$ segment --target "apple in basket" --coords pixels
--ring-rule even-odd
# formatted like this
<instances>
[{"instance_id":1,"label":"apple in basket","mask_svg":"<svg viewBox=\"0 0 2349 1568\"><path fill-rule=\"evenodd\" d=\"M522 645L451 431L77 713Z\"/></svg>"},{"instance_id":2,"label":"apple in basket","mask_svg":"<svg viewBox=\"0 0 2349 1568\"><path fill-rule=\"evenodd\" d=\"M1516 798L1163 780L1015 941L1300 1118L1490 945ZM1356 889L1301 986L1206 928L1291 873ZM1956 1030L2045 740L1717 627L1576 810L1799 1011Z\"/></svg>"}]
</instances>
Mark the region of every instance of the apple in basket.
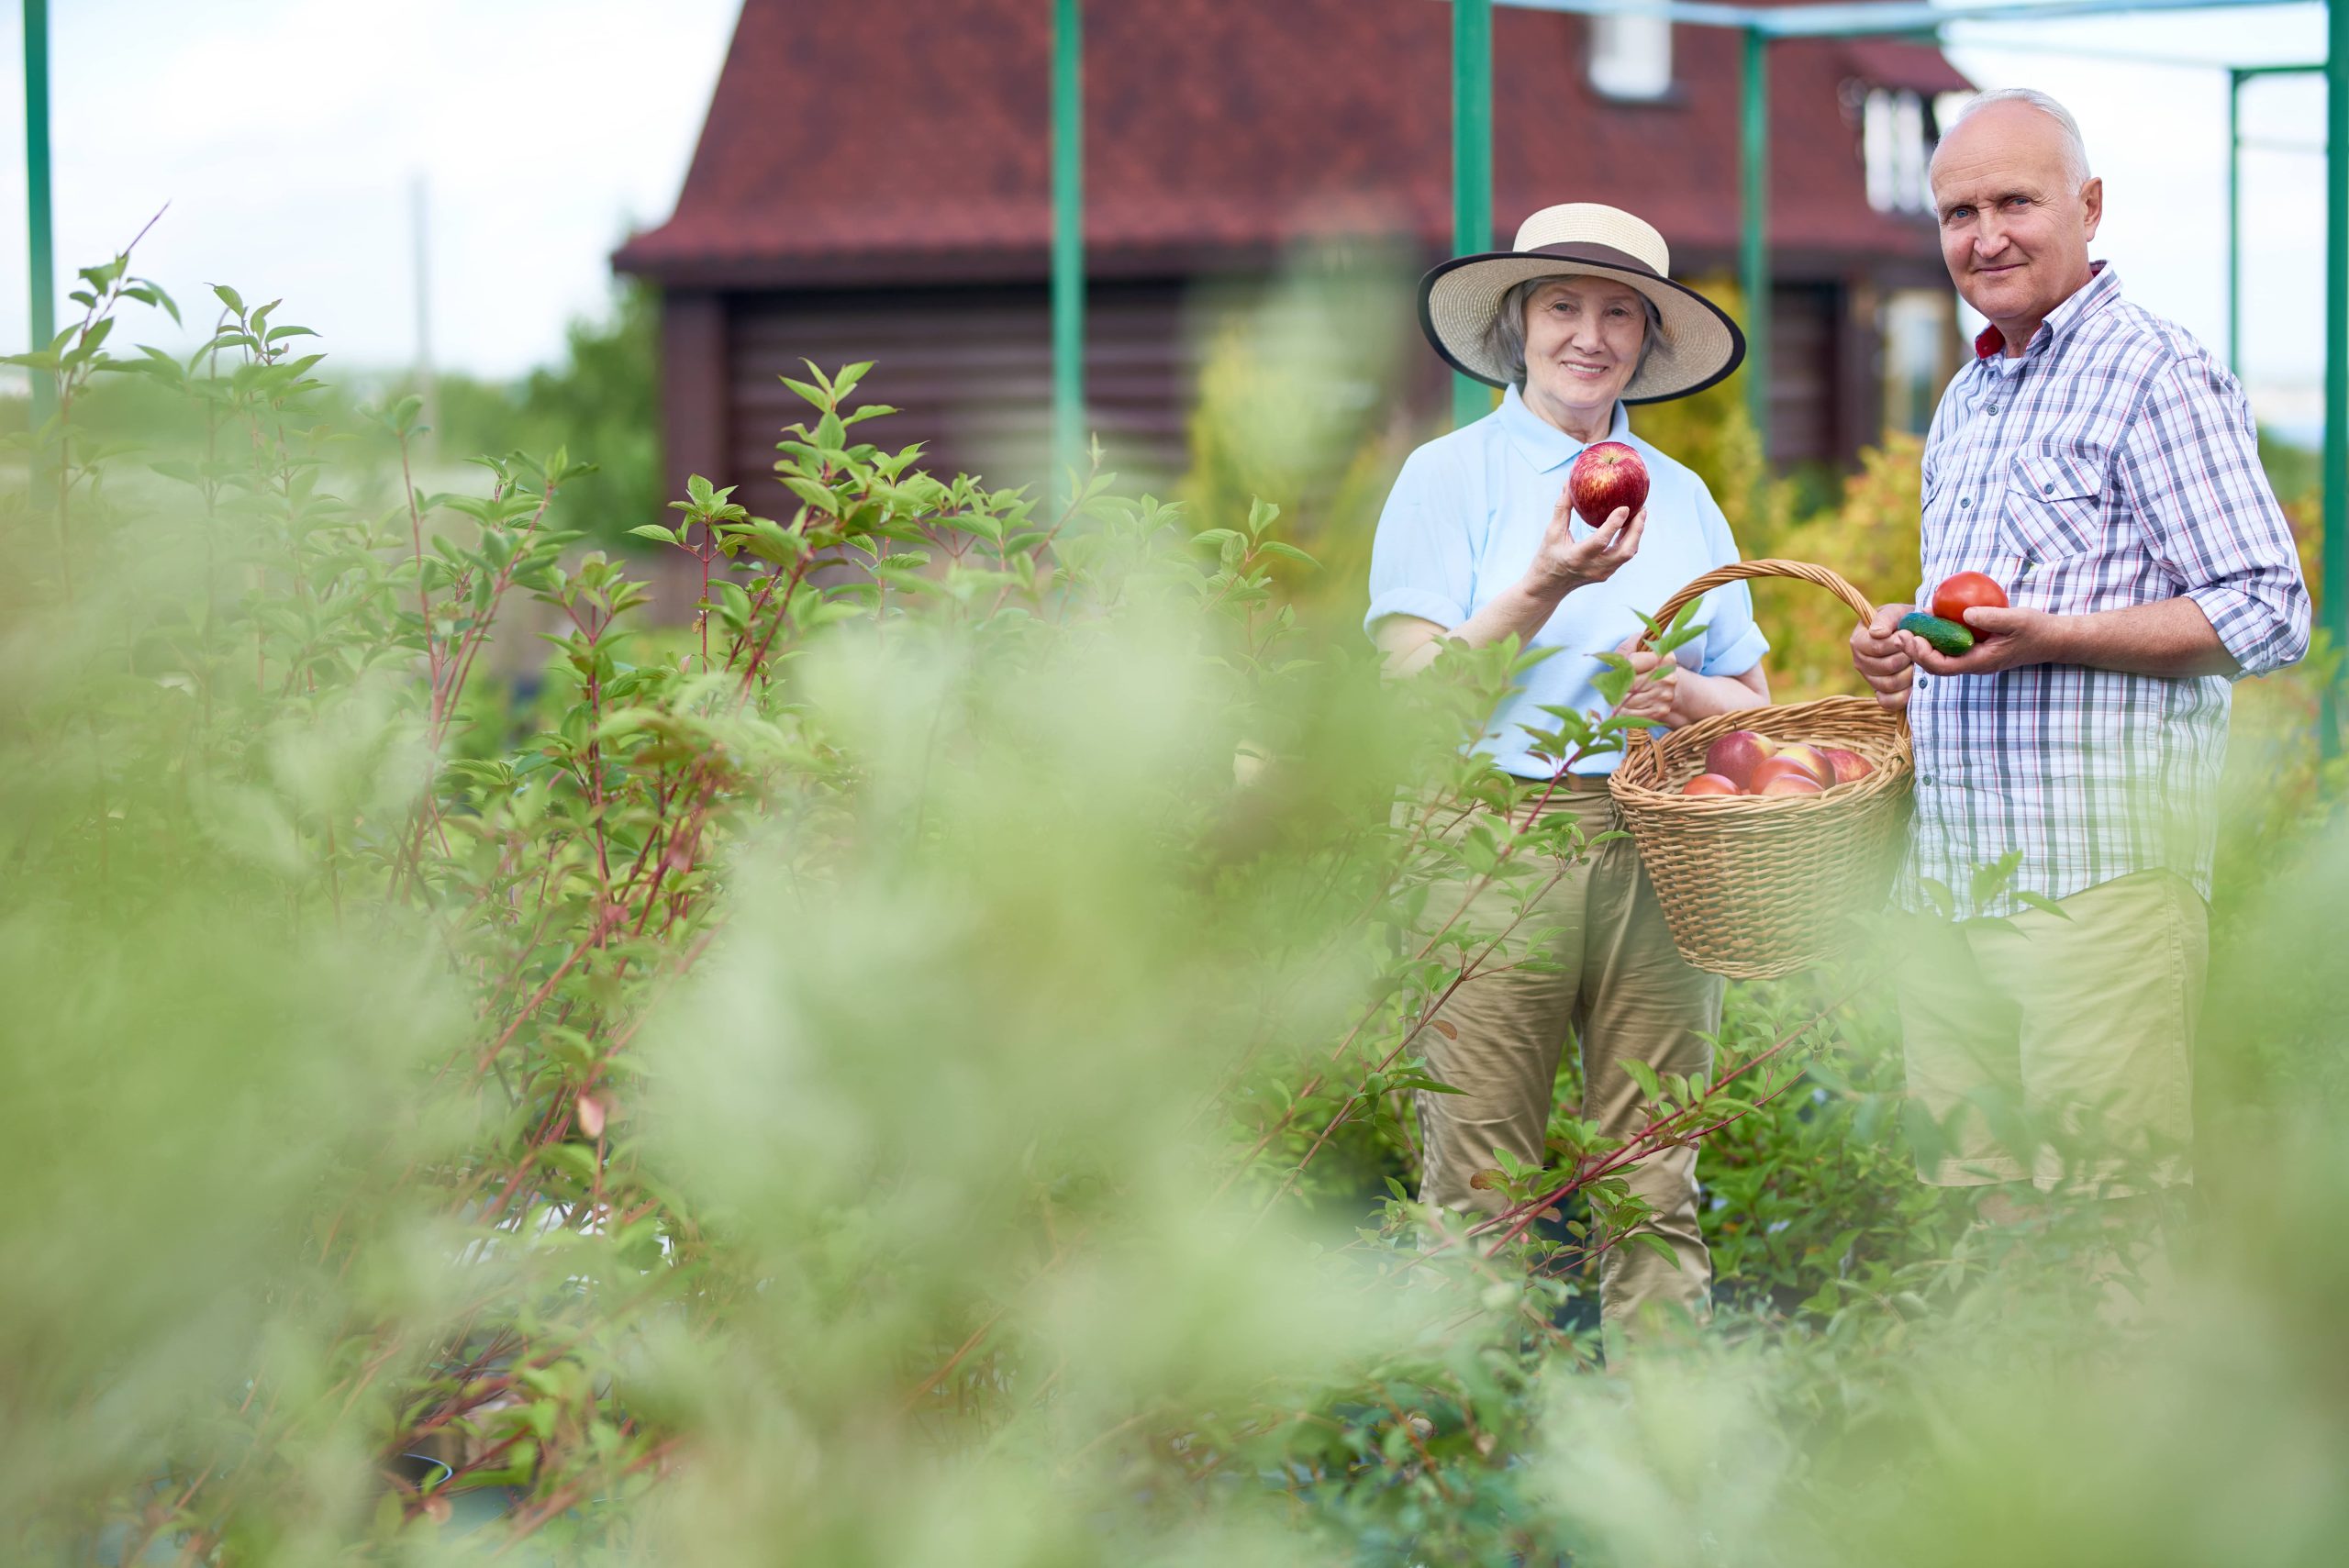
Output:
<instances>
[{"instance_id":1,"label":"apple in basket","mask_svg":"<svg viewBox=\"0 0 2349 1568\"><path fill-rule=\"evenodd\" d=\"M1792 762L1800 765L1824 788L1838 782L1831 761L1818 748L1806 743L1780 745L1774 754L1774 759Z\"/></svg>"},{"instance_id":2,"label":"apple in basket","mask_svg":"<svg viewBox=\"0 0 2349 1568\"><path fill-rule=\"evenodd\" d=\"M1833 784L1840 784L1865 777L1875 771L1875 765L1863 756L1845 749L1829 747L1818 749L1833 769Z\"/></svg>"},{"instance_id":3,"label":"apple in basket","mask_svg":"<svg viewBox=\"0 0 2349 1568\"><path fill-rule=\"evenodd\" d=\"M1825 786L1798 767L1790 766L1784 771L1772 773L1767 779L1758 782L1752 794L1761 796L1816 795L1824 793Z\"/></svg>"},{"instance_id":4,"label":"apple in basket","mask_svg":"<svg viewBox=\"0 0 2349 1568\"><path fill-rule=\"evenodd\" d=\"M1765 760L1755 767L1748 782L1745 793L1757 795L1774 793L1768 786L1777 781L1789 777L1801 779L1820 789L1826 788L1826 782L1805 762L1782 753Z\"/></svg>"},{"instance_id":5,"label":"apple in basket","mask_svg":"<svg viewBox=\"0 0 2349 1568\"><path fill-rule=\"evenodd\" d=\"M1749 787L1754 769L1776 751L1776 743L1758 733L1747 730L1732 730L1715 739L1707 750L1705 764L1707 773L1725 778L1739 791Z\"/></svg>"},{"instance_id":6,"label":"apple in basket","mask_svg":"<svg viewBox=\"0 0 2349 1568\"><path fill-rule=\"evenodd\" d=\"M1627 508L1635 516L1649 496L1650 480L1645 462L1634 449L1621 442L1601 441L1586 447L1576 459L1569 474L1568 490L1575 511L1591 528L1601 527L1617 508Z\"/></svg>"},{"instance_id":7,"label":"apple in basket","mask_svg":"<svg viewBox=\"0 0 2349 1568\"><path fill-rule=\"evenodd\" d=\"M1690 779L1683 787L1681 794L1685 796L1736 796L1743 793L1733 780L1718 773L1707 773Z\"/></svg>"}]
</instances>

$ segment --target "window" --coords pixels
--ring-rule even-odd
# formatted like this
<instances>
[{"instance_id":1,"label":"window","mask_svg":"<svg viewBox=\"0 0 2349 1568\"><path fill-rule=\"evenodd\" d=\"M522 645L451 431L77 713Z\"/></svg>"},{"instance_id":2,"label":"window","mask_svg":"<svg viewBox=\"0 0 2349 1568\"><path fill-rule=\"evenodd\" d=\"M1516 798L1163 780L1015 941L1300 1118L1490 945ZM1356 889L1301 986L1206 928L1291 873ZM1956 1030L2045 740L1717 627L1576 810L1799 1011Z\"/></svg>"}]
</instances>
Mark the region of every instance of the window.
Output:
<instances>
[{"instance_id":1,"label":"window","mask_svg":"<svg viewBox=\"0 0 2349 1568\"><path fill-rule=\"evenodd\" d=\"M1636 11L1592 17L1589 74L1592 88L1606 96L1627 99L1657 99L1668 95L1673 85L1671 24L1664 15Z\"/></svg>"},{"instance_id":2,"label":"window","mask_svg":"<svg viewBox=\"0 0 2349 1568\"><path fill-rule=\"evenodd\" d=\"M1913 91L1873 89L1866 94L1862 111L1863 145L1868 201L1876 210L1887 212L1929 212L1932 209L1926 171L1931 153L1927 112L1920 95Z\"/></svg>"},{"instance_id":3,"label":"window","mask_svg":"<svg viewBox=\"0 0 2349 1568\"><path fill-rule=\"evenodd\" d=\"M1938 289L1898 289L1885 295L1878 314L1885 428L1920 435L1925 432L1942 392L1956 371L1957 328L1951 292Z\"/></svg>"}]
</instances>

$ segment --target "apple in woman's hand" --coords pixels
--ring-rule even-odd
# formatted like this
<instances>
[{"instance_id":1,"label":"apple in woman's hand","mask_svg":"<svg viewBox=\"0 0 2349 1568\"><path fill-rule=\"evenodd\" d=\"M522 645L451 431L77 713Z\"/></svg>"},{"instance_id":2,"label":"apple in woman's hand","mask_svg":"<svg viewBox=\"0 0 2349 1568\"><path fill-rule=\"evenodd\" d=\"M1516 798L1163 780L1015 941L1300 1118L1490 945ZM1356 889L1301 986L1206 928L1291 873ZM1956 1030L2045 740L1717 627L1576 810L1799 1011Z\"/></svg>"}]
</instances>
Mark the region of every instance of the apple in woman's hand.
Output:
<instances>
[{"instance_id":1,"label":"apple in woman's hand","mask_svg":"<svg viewBox=\"0 0 2349 1568\"><path fill-rule=\"evenodd\" d=\"M1601 441L1586 447L1575 460L1568 479L1569 492L1575 513L1591 528L1599 528L1620 507L1636 515L1647 500L1651 483L1645 462L1635 450L1621 442Z\"/></svg>"}]
</instances>

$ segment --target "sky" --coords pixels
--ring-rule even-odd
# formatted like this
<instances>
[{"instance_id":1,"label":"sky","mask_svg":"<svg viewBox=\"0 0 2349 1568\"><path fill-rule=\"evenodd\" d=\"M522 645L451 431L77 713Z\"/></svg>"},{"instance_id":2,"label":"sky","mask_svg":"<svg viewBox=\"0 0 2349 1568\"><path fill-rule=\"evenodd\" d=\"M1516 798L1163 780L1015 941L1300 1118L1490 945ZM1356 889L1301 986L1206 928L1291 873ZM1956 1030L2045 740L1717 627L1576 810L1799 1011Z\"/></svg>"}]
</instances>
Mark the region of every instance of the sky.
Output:
<instances>
[{"instance_id":1,"label":"sky","mask_svg":"<svg viewBox=\"0 0 2349 1568\"><path fill-rule=\"evenodd\" d=\"M50 7L55 221L61 293L74 267L109 256L168 204L136 261L185 303L227 281L250 299L285 297L280 318L315 328L343 364L377 368L412 361L417 342L414 190L426 190L431 343L438 364L500 377L560 357L566 321L607 306L610 250L631 227L651 227L670 211L729 40L740 0L54 0ZM2322 8L2298 6L2033 24L1966 24L1951 57L1980 84L2039 86L2073 107L2107 189L2107 220L2096 250L2119 267L2130 294L2224 350L2225 77L2221 72L2085 58L2064 48L2238 64L2322 58ZM2312 428L2321 367L2322 162L2318 152L2260 149L2246 154L2245 379L2266 417ZM27 337L22 78L10 69L0 83L0 339L14 349ZM2255 140L2313 149L2322 140L2321 78L2255 83L2245 94L2246 134ZM21 59L20 9L0 9L0 61ZM171 341L170 331L124 325L132 340Z\"/></svg>"}]
</instances>

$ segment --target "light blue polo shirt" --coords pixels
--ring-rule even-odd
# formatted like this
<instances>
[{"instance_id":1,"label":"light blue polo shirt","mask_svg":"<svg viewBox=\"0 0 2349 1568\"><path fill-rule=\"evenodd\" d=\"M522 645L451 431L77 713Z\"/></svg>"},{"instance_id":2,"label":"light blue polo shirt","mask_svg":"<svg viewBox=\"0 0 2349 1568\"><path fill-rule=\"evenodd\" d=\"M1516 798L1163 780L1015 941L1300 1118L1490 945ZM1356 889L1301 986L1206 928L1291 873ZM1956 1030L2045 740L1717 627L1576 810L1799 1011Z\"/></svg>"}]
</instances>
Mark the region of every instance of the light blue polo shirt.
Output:
<instances>
[{"instance_id":1,"label":"light blue polo shirt","mask_svg":"<svg viewBox=\"0 0 2349 1568\"><path fill-rule=\"evenodd\" d=\"M1375 538L1366 630L1384 617L1402 613L1453 628L1524 576L1583 444L1537 417L1512 386L1495 413L1419 447L1408 459L1386 502ZM1608 706L1591 683L1603 668L1595 658L1642 629L1635 610L1653 614L1688 581L1741 558L1725 517L1697 474L1633 434L1620 402L1609 438L1638 450L1650 472L1649 517L1638 554L1608 580L1567 594L1531 643L1563 650L1531 669L1523 686L1497 710L1495 728L1476 744L1508 773L1546 778L1555 768L1531 756L1522 726L1555 728L1542 706L1604 712ZM1677 652L1684 666L1709 675L1740 675L1756 666L1769 647L1754 620L1747 584L1736 582L1707 594L1696 617L1709 629ZM1576 774L1605 774L1620 762L1620 751L1576 762Z\"/></svg>"}]
</instances>

